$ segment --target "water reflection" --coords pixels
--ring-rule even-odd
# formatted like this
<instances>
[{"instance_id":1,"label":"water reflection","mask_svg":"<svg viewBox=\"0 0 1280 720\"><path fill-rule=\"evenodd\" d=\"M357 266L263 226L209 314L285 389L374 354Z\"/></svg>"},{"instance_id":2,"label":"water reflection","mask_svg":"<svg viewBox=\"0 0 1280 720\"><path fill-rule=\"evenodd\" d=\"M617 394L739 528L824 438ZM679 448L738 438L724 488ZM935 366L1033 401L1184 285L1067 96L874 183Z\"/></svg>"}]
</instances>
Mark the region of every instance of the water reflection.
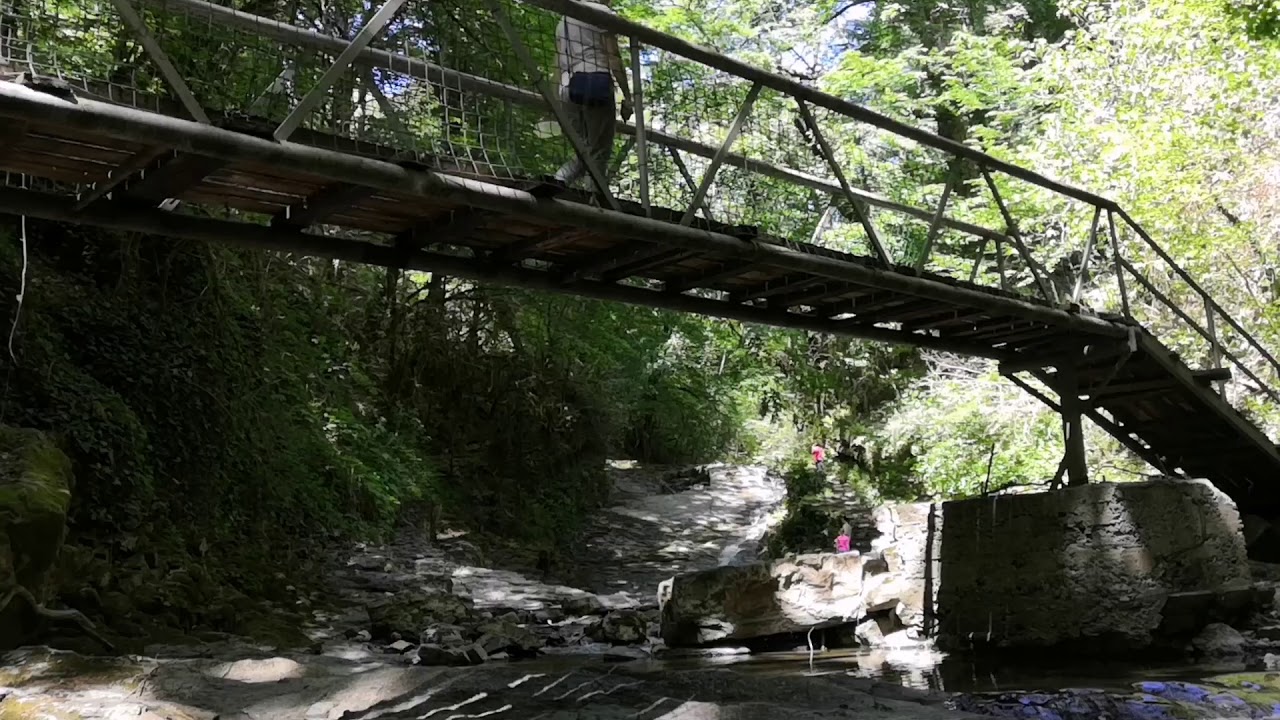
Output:
<instances>
[{"instance_id":1,"label":"water reflection","mask_svg":"<svg viewBox=\"0 0 1280 720\"><path fill-rule=\"evenodd\" d=\"M819 675L841 673L854 677L881 680L916 689L961 692L1051 691L1069 688L1088 688L1119 692L1130 690L1134 683L1151 680L1177 680L1192 681L1217 675L1245 671L1243 663L1197 663L1169 661L1089 661L1049 656L996 660L945 654L926 647L887 650L843 649L815 653L811 658L807 651L728 655L694 658L673 658L653 661L649 666L658 672L710 667L730 667L739 672L772 675Z\"/></svg>"}]
</instances>

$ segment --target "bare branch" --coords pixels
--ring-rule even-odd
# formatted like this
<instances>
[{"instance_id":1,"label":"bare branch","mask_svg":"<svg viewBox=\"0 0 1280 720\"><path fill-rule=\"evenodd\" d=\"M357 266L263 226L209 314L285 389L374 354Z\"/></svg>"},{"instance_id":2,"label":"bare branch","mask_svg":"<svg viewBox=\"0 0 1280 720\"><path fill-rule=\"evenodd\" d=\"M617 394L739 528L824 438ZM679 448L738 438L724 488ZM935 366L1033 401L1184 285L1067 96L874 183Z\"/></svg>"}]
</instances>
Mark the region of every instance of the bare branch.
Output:
<instances>
[{"instance_id":1,"label":"bare branch","mask_svg":"<svg viewBox=\"0 0 1280 720\"><path fill-rule=\"evenodd\" d=\"M839 8L833 12L831 16L824 20L823 24L829 24L833 22L850 10L854 8L869 4L873 4L876 0L853 0L853 1Z\"/></svg>"},{"instance_id":2,"label":"bare branch","mask_svg":"<svg viewBox=\"0 0 1280 720\"><path fill-rule=\"evenodd\" d=\"M71 620L77 623L85 633L97 641L109 650L115 650L114 645L105 639L97 630L95 625L82 613L73 609L58 610L46 608L43 604L39 603L36 597L22 585L15 585L6 592L0 600L0 610L4 609L16 595L26 601L38 616L57 621Z\"/></svg>"}]
</instances>

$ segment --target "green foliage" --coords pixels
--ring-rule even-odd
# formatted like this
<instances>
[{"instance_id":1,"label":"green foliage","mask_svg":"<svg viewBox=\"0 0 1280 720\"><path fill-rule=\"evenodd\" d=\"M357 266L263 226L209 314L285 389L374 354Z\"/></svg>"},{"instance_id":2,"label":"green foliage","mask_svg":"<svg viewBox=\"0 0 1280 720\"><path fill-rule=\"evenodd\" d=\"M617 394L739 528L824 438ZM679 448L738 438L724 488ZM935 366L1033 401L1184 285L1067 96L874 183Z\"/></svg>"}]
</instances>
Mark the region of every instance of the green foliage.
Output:
<instances>
[{"instance_id":1,"label":"green foliage","mask_svg":"<svg viewBox=\"0 0 1280 720\"><path fill-rule=\"evenodd\" d=\"M1061 430L1057 415L996 374L986 363L967 363L957 360L946 364L939 362L929 380L911 389L896 406L871 443L882 452L909 453L912 460L907 472L920 480L922 494L935 497L963 497L983 490L994 491L1008 486L1045 483L1054 476L1062 451ZM907 479L900 476L884 485L891 486Z\"/></svg>"},{"instance_id":2,"label":"green foliage","mask_svg":"<svg viewBox=\"0 0 1280 720\"><path fill-rule=\"evenodd\" d=\"M535 547L569 546L586 516L606 498L605 459L612 452L651 461L708 461L740 448L744 418L756 407L735 388L757 370L749 354L723 345L739 341L740 331L694 318L593 302L499 291L427 275L398 276L378 270L143 238L124 238L63 226L31 223L29 284L16 343L17 363L5 362L4 422L49 430L68 449L81 481L70 516L76 536L130 551L157 546L210 553L240 568L270 568L319 539L381 535L414 516L443 514L448 523ZM0 292L14 296L20 259L16 242L4 241ZM242 582L255 583L257 570L247 570Z\"/></svg>"},{"instance_id":3,"label":"green foliage","mask_svg":"<svg viewBox=\"0 0 1280 720\"><path fill-rule=\"evenodd\" d=\"M1243 20L1248 36L1256 40L1272 40L1280 38L1280 3L1276 0L1247 0L1227 3L1227 12L1231 15Z\"/></svg>"},{"instance_id":4,"label":"green foliage","mask_svg":"<svg viewBox=\"0 0 1280 720\"><path fill-rule=\"evenodd\" d=\"M76 464L75 529L86 536L145 536L232 554L251 548L286 549L323 535L373 536L420 512L441 513L465 528L540 547L570 545L586 514L607 498L602 462L609 454L672 464L758 454L785 466L820 441L843 457L830 468L837 486L868 502L956 496L1045 483L1057 471L1062 435L1055 415L998 376L991 365L906 349L550 295L508 291L429 274L396 272L41 225L33 246L38 250L0 420L56 433ZM803 79L884 113L1117 199L1245 325L1280 346L1278 174L1280 65L1277 4L1271 0L982 0L860 3L693 0L674 5L627 0L617 9L630 18ZM961 177L947 214L996 229L1005 226L974 167L829 114L819 118L853 184L920 207L933 207L950 172ZM155 31L207 107L221 108L270 83L285 62L305 88L327 65L312 58L281 58L270 40L227 54L246 34L159 22ZM396 100L420 150L477 150L476 128L487 127L488 151L532 169L563 160L562 141L536 137L537 113L469 97L470 125L442 126L442 99L419 83ZM413 4L384 41L408 48L428 36L448 66L510 82L527 82L481 3ZM646 96L652 121L717 145L747 89L706 68L662 53L660 62L646 61ZM1067 287L1088 233L1090 210L1001 177L999 184L1026 240L1059 287ZM752 224L795 240L811 237L826 200L725 167L715 194L750 206ZM69 70L104 76L131 68L142 86L163 86L116 24L91 22L89 4L58 1L59 12L87 30L66 54ZM830 171L791 135L794 106L766 90L735 150L820 175ZM826 548L832 531L831 496L804 465L786 471L791 494L778 548ZM1129 285L1135 315L1195 365L1211 363L1209 349L1151 295ZM264 2L250 9L345 34L369 8L345 1L300 9ZM1178 303L1197 308L1202 300L1130 236L1120 238L1128 258ZM1087 444L1095 477L1121 480L1144 470L1114 442L1091 429ZM924 250L925 225L876 211L874 220L899 260L914 260ZM521 4L512 15L539 61L551 67L553 15ZM943 231L929 268L967 278L974 248ZM315 115L336 127L349 121L361 90L345 77ZM656 204L682 205L689 190L656 152L652 191ZM1096 309L1117 309L1119 286L1096 263L1082 302ZM827 246L866 254L862 232L845 218L817 236ZM18 255L8 240L0 243L0 293L15 295ZM1031 272L1005 247L1012 288L1030 288ZM1226 345L1267 378L1262 361L1221 326ZM362 117L370 138L394 142L388 117ZM1236 397L1273 425L1280 423L1247 387ZM48 32L48 54L74 44Z\"/></svg>"},{"instance_id":5,"label":"green foliage","mask_svg":"<svg viewBox=\"0 0 1280 720\"><path fill-rule=\"evenodd\" d=\"M773 557L791 553L832 551L842 526L854 515L865 509L868 498L858 486L856 468L846 464L827 462L824 472L818 472L810 462L794 461L781 470L787 489L787 497L782 518L770 532L767 542L768 553Z\"/></svg>"},{"instance_id":6,"label":"green foliage","mask_svg":"<svg viewBox=\"0 0 1280 720\"><path fill-rule=\"evenodd\" d=\"M70 521L85 536L159 535L174 526L192 547L203 541L235 553L245 540L262 549L291 547L293 539L324 536L328 532L380 531L394 522L396 498L421 492L431 479L431 467L359 409L372 388L333 361L334 344L320 339L344 336L332 304L314 302L316 286L299 280L291 265L260 266L259 257L147 240L119 243L115 238L45 225L30 239L42 252L33 263L15 364L7 366L6 421L55 432L72 455L80 479ZM13 292L13 243L6 241L4 292Z\"/></svg>"}]
</instances>

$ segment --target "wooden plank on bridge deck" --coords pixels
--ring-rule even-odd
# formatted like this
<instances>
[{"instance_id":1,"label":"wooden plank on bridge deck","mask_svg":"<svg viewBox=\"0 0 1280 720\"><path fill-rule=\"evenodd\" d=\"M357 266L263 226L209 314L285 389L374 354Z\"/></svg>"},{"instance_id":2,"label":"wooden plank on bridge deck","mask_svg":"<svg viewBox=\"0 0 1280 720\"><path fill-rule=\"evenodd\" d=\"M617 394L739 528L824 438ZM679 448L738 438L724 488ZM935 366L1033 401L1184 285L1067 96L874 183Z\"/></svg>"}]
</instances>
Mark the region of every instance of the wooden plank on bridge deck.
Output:
<instances>
[{"instance_id":1,"label":"wooden plank on bridge deck","mask_svg":"<svg viewBox=\"0 0 1280 720\"><path fill-rule=\"evenodd\" d=\"M151 203L157 203L168 198L181 198L184 193L204 181L207 177L228 164L224 161L199 155L186 154L172 156L162 161L154 168L145 172L141 178L126 185L125 196L134 200Z\"/></svg>"},{"instance_id":2,"label":"wooden plank on bridge deck","mask_svg":"<svg viewBox=\"0 0 1280 720\"><path fill-rule=\"evenodd\" d=\"M323 222L327 218L340 212L349 209L358 202L374 193L372 188L344 183L338 183L324 187L312 194L307 196L301 204L291 205L284 212L273 217L272 223L286 227L306 227Z\"/></svg>"}]
</instances>

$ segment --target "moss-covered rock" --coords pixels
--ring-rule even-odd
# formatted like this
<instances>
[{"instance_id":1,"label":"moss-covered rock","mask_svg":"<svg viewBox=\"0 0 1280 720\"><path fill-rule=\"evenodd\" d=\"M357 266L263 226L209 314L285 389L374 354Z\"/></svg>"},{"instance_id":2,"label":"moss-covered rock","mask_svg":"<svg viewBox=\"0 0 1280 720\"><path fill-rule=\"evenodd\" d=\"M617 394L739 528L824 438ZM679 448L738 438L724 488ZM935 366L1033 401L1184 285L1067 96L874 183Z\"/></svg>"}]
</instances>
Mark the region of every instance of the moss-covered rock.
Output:
<instances>
[{"instance_id":1,"label":"moss-covered rock","mask_svg":"<svg viewBox=\"0 0 1280 720\"><path fill-rule=\"evenodd\" d=\"M66 515L69 508L73 479L70 461L46 434L34 430L0 426L0 592L21 584L42 602L48 599L51 590L53 572L65 534ZM29 607L23 602L11 602L0 614L0 648L10 648L21 642L36 626Z\"/></svg>"},{"instance_id":2,"label":"moss-covered rock","mask_svg":"<svg viewBox=\"0 0 1280 720\"><path fill-rule=\"evenodd\" d=\"M299 628L303 621L298 616L281 615L268 612L262 612L244 617L235 628L236 633L251 639L256 642L268 645L278 651L302 649L311 646L315 642Z\"/></svg>"},{"instance_id":3,"label":"moss-covered rock","mask_svg":"<svg viewBox=\"0 0 1280 720\"><path fill-rule=\"evenodd\" d=\"M435 594L416 591L404 591L368 607L373 638L388 639L395 633L410 641L417 640L421 632L431 625L437 623L461 624L472 617L472 610L462 598L447 594Z\"/></svg>"}]
</instances>

